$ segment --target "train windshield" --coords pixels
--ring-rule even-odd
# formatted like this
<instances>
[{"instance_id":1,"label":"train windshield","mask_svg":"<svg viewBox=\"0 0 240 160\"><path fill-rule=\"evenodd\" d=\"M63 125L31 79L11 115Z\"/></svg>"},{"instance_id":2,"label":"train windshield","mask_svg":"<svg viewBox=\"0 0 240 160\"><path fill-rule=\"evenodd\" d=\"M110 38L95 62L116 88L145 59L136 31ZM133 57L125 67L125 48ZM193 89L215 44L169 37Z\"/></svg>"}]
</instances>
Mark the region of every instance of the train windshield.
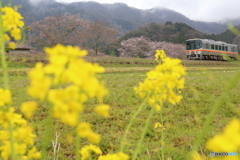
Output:
<instances>
[{"instance_id":1,"label":"train windshield","mask_svg":"<svg viewBox=\"0 0 240 160\"><path fill-rule=\"evenodd\" d=\"M186 50L191 50L198 49L202 48L202 41L200 40L187 40L186 43Z\"/></svg>"}]
</instances>

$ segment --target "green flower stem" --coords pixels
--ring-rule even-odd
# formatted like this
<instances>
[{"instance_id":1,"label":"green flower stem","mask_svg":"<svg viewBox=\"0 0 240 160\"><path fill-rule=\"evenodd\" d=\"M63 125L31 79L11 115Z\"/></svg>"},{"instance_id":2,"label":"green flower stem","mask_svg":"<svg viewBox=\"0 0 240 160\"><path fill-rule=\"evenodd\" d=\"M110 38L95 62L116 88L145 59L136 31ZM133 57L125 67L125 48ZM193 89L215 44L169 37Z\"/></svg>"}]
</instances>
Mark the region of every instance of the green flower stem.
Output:
<instances>
[{"instance_id":1,"label":"green flower stem","mask_svg":"<svg viewBox=\"0 0 240 160\"><path fill-rule=\"evenodd\" d=\"M8 77L7 70L8 70L6 60L5 52L5 48L4 33L5 33L4 30L2 16L2 1L0 1L0 41L1 39L0 43L0 47L1 61L3 75L3 79L4 89L9 89ZM11 159L16 159L15 151L14 147L13 132L13 127L10 121L8 121L9 129L10 138L9 136L10 143L11 153ZM9 108L6 109L9 110Z\"/></svg>"},{"instance_id":2,"label":"green flower stem","mask_svg":"<svg viewBox=\"0 0 240 160\"><path fill-rule=\"evenodd\" d=\"M1 62L2 67L3 71L2 70L3 74L4 88L5 89L9 89L8 78L7 70L7 66L5 52L5 46L4 35L4 31L2 18L1 14L2 16L2 12L0 9L0 41L1 39L0 46ZM2 8L2 1L0 1L0 8Z\"/></svg>"},{"instance_id":3,"label":"green flower stem","mask_svg":"<svg viewBox=\"0 0 240 160\"><path fill-rule=\"evenodd\" d=\"M162 128L161 133L161 145L162 147L161 152L162 160L164 160L164 153L163 149L164 139L164 133L163 128L164 130L163 119L163 109L162 111L163 107L161 107L161 116L160 114Z\"/></svg>"},{"instance_id":4,"label":"green flower stem","mask_svg":"<svg viewBox=\"0 0 240 160\"><path fill-rule=\"evenodd\" d=\"M133 122L136 118L137 116L142 110L146 104L147 101L149 96L151 95L149 94L144 100L140 107L138 109L134 114L130 120L130 121L127 126L122 140L121 143L120 152L123 152L124 147L126 142L127 134L128 134L130 130L130 126L131 127Z\"/></svg>"},{"instance_id":5,"label":"green flower stem","mask_svg":"<svg viewBox=\"0 0 240 160\"><path fill-rule=\"evenodd\" d=\"M139 141L138 142L137 146L133 155L132 160L138 159L137 158L140 148L142 145L143 140L147 131L147 129L149 125L151 119L155 109L155 107L152 107L147 119L145 123L144 129L142 133Z\"/></svg>"},{"instance_id":6,"label":"green flower stem","mask_svg":"<svg viewBox=\"0 0 240 160\"><path fill-rule=\"evenodd\" d=\"M16 159L15 148L14 147L13 132L13 127L10 121L8 121L9 128L10 140L11 154L11 159L14 159L12 160Z\"/></svg>"},{"instance_id":7,"label":"green flower stem","mask_svg":"<svg viewBox=\"0 0 240 160\"><path fill-rule=\"evenodd\" d=\"M41 147L42 153L41 159L45 160L46 158L47 160L47 151L48 145L50 141L50 135L51 127L53 123L53 119L51 113L52 115L52 109L50 109L49 112L46 122L46 125L45 130L46 128L44 135L42 143L42 149Z\"/></svg>"},{"instance_id":8,"label":"green flower stem","mask_svg":"<svg viewBox=\"0 0 240 160\"><path fill-rule=\"evenodd\" d=\"M75 154L76 160L80 160L80 152L79 154L80 146L80 138L78 134L76 136L76 145Z\"/></svg>"},{"instance_id":9,"label":"green flower stem","mask_svg":"<svg viewBox=\"0 0 240 160\"><path fill-rule=\"evenodd\" d=\"M240 78L240 73L239 71L233 79L231 79L231 80L227 85L225 91L216 101L213 108L212 109L206 121L202 130L201 134L198 135L197 140L196 140L194 145L193 150L198 151L198 149L200 145L203 140L204 136L208 133L210 122L211 124L214 118L215 113L216 114L220 107L224 102L229 94L231 90Z\"/></svg>"}]
</instances>

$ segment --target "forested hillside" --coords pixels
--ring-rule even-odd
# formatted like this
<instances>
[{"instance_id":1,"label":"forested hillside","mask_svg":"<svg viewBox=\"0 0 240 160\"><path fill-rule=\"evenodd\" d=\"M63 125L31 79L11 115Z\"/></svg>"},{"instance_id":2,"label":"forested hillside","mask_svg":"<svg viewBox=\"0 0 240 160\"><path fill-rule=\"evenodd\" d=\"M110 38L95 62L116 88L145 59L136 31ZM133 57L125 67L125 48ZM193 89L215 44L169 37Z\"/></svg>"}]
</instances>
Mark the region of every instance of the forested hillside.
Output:
<instances>
[{"instance_id":1,"label":"forested hillside","mask_svg":"<svg viewBox=\"0 0 240 160\"><path fill-rule=\"evenodd\" d=\"M137 29L129 32L127 33L119 39L120 41L130 39L128 38L144 36L148 38L153 41L163 41L175 43L179 43L184 44L186 40L187 39L196 38L211 39L219 41L224 41L224 42L237 44L239 43L238 41L239 37L228 29L225 31L219 34L207 34L199 31L191 27L184 23L173 23L169 21L164 24L160 23L151 23L141 26ZM235 27L240 30L240 26Z\"/></svg>"},{"instance_id":2,"label":"forested hillside","mask_svg":"<svg viewBox=\"0 0 240 160\"><path fill-rule=\"evenodd\" d=\"M37 3L32 3L28 0L14 0L14 4L21 5L20 11L25 18L26 25L31 25L32 23L43 19L47 16L55 16L60 13L68 13L72 14L77 15L81 18L90 21L103 21L108 23L112 27L119 30L121 34L123 34L129 31L136 29L140 26L147 23L166 23L167 21L171 21L174 23L184 23L202 32L210 34L211 33L220 33L226 30L227 28L226 24L219 23L213 22L204 22L191 20L187 17L179 13L172 10L167 9L162 6L155 8L144 10L134 8L127 5L123 3L105 4L101 4L93 1L87 2L61 3L57 2L54 0L42 0ZM10 0L3 0L3 4L8 4ZM236 24L240 24L237 20L233 22Z\"/></svg>"},{"instance_id":3,"label":"forested hillside","mask_svg":"<svg viewBox=\"0 0 240 160\"><path fill-rule=\"evenodd\" d=\"M169 21L164 24L158 23L153 23L147 24L138 28L137 30L131 31L127 33L122 37L121 36L120 40L125 40L129 38L143 36L148 38L153 41L165 41L175 43L185 43L186 38L187 39L194 38L206 38L215 39L215 36L213 35L208 35L201 32L189 26L184 23L173 23L170 21Z\"/></svg>"}]
</instances>

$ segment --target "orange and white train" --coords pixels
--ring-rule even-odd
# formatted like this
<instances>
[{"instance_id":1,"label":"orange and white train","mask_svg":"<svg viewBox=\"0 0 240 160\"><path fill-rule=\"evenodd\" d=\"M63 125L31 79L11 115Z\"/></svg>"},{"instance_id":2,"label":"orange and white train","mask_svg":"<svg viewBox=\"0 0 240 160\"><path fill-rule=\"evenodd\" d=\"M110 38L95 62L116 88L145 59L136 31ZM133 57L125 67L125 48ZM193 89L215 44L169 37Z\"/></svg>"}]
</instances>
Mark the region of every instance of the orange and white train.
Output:
<instances>
[{"instance_id":1,"label":"orange and white train","mask_svg":"<svg viewBox=\"0 0 240 160\"><path fill-rule=\"evenodd\" d=\"M187 58L190 59L211 60L209 59L216 60L226 60L230 58L236 60L236 59L238 55L238 49L237 45L231 44L226 43L226 42L210 40L211 39L203 39L193 38L195 39L190 39L186 40L186 50Z\"/></svg>"}]
</instances>

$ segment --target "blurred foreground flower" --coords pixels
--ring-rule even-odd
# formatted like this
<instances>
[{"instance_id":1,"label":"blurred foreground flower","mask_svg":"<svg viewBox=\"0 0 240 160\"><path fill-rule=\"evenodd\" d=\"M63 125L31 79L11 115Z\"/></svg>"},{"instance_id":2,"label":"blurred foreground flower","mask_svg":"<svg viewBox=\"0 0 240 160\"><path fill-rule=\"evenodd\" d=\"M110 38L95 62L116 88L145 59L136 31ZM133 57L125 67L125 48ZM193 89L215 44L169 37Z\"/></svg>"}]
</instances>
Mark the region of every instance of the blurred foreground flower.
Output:
<instances>
[{"instance_id":1,"label":"blurred foreground flower","mask_svg":"<svg viewBox=\"0 0 240 160\"><path fill-rule=\"evenodd\" d=\"M209 151L218 152L239 152L240 150L240 121L237 119L232 119L230 123L226 126L223 132L224 133L218 134L211 139L206 143L206 147Z\"/></svg>"},{"instance_id":2,"label":"blurred foreground flower","mask_svg":"<svg viewBox=\"0 0 240 160\"><path fill-rule=\"evenodd\" d=\"M42 100L47 100L53 105L52 112L52 117L60 119L64 123L76 128L77 135L86 139L91 143L100 143L100 135L92 131L89 123L80 123L81 114L83 111L85 102L90 98L96 98L100 104L95 108L95 112L107 118L108 114L109 106L102 104L104 96L108 93L103 84L97 79L96 74L104 72L104 68L97 64L93 64L88 62L82 58L87 55L87 51L82 50L78 47L69 46L65 46L58 44L57 46L50 48L45 48L45 51L48 55L49 62L46 66L41 63L37 63L35 67L30 71L28 75L31 80L30 86L28 88L28 94L35 98L38 98Z\"/></svg>"},{"instance_id":3,"label":"blurred foreground flower","mask_svg":"<svg viewBox=\"0 0 240 160\"><path fill-rule=\"evenodd\" d=\"M20 159L38 159L42 156L41 155L39 151L38 153L34 145L34 138L36 137L33 133L33 129L31 128L26 120L22 118L22 116L16 113L15 112L14 108L10 107L9 108L1 109L0 112L0 128L1 126L0 135L0 153L1 153L0 157L5 160L10 159L13 157Z\"/></svg>"},{"instance_id":4,"label":"blurred foreground flower","mask_svg":"<svg viewBox=\"0 0 240 160\"><path fill-rule=\"evenodd\" d=\"M0 107L1 107L7 104L11 103L11 94L10 90L5 90L0 88Z\"/></svg>"},{"instance_id":5,"label":"blurred foreground flower","mask_svg":"<svg viewBox=\"0 0 240 160\"><path fill-rule=\"evenodd\" d=\"M121 152L114 154L109 154L102 156L99 157L98 160L129 160L130 159L128 155Z\"/></svg>"},{"instance_id":6,"label":"blurred foreground flower","mask_svg":"<svg viewBox=\"0 0 240 160\"><path fill-rule=\"evenodd\" d=\"M98 146L92 145L87 145L89 146L85 146L79 151L81 155L81 160L89 159L90 158L92 153L94 153L98 155L102 154L102 152Z\"/></svg>"},{"instance_id":7,"label":"blurred foreground flower","mask_svg":"<svg viewBox=\"0 0 240 160\"><path fill-rule=\"evenodd\" d=\"M9 41L11 38L9 37L11 37L15 40L20 40L22 36L21 28L24 26L23 18L19 12L18 13L15 7L15 9L10 7L6 7L8 6L1 8L2 12L1 18L2 20L2 25L4 29L4 39L5 41ZM16 44L14 42L10 42L9 45L10 48L14 49L16 48Z\"/></svg>"},{"instance_id":8,"label":"blurred foreground flower","mask_svg":"<svg viewBox=\"0 0 240 160\"><path fill-rule=\"evenodd\" d=\"M1 20L0 27L0 40L1 46L4 46L0 49L1 51L1 63L3 70L3 75L4 89L0 89L0 156L2 160L17 159L37 159L41 158L41 154L37 150L34 144L34 138L37 137L33 134L33 130L25 119L20 114L16 113L14 107L10 106L12 101L12 95L9 89L8 82L7 69L7 65L5 59L5 41L9 41L10 39L15 40L21 40L21 29L24 25L23 18L20 13L19 13L14 9L10 7L3 7L1 9L0 22ZM10 42L8 47L14 49L17 45L13 42ZM28 112L28 115L31 116L31 112Z\"/></svg>"}]
</instances>

